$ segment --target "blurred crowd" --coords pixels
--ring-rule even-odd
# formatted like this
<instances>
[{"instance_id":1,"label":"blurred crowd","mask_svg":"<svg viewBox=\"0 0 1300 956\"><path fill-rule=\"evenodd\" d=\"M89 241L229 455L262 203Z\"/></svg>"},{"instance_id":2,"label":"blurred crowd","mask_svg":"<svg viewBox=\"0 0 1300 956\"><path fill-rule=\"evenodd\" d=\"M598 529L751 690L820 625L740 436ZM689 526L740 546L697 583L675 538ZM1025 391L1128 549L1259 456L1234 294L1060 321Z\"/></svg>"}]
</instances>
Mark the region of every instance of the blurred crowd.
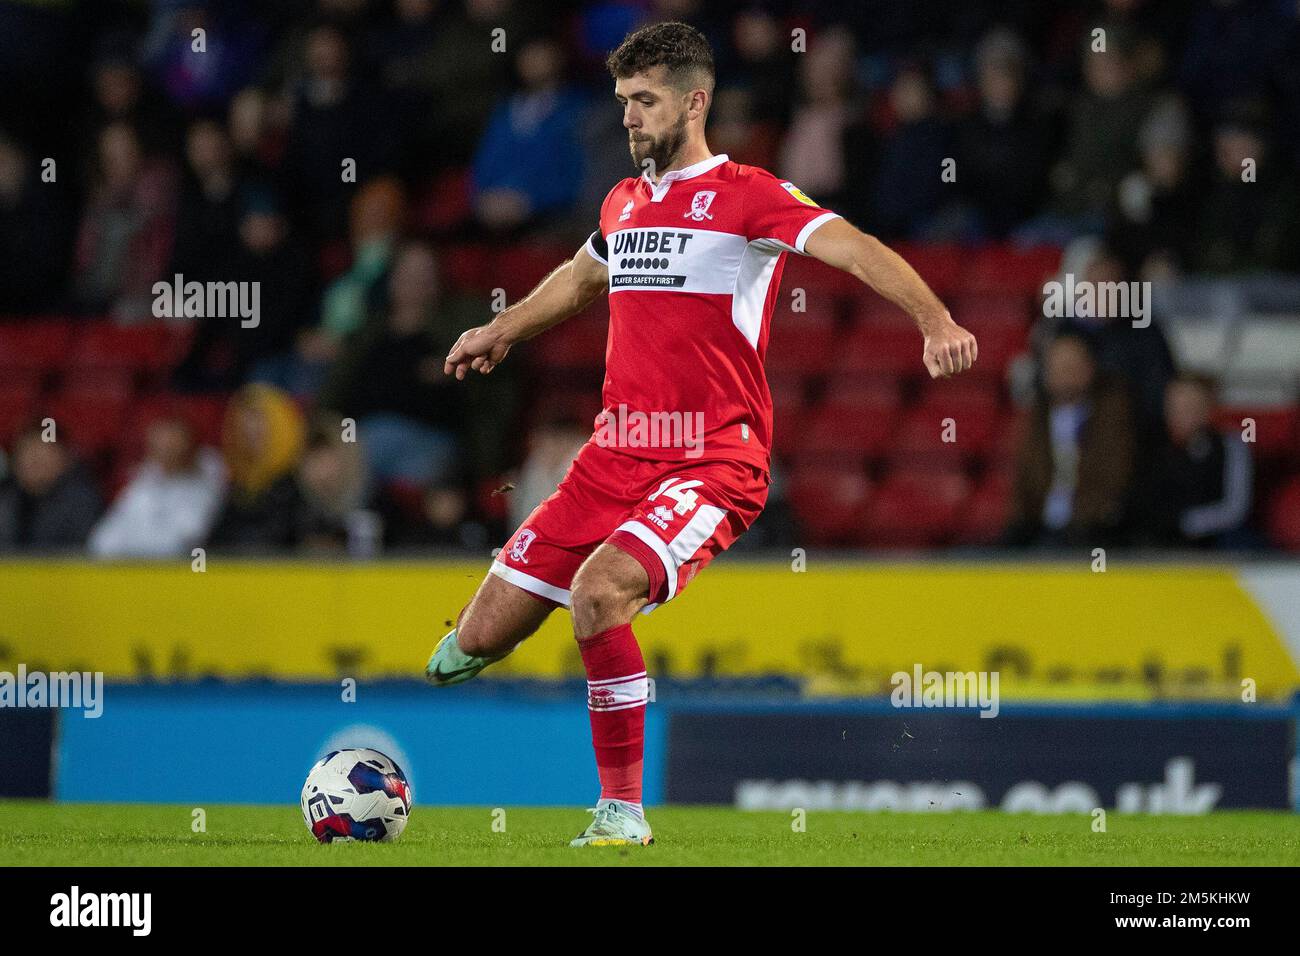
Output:
<instances>
[{"instance_id":1,"label":"blurred crowd","mask_svg":"<svg viewBox=\"0 0 1300 956\"><path fill-rule=\"evenodd\" d=\"M1091 245L1086 271L1115 281L1300 270L1300 6L1279 0L985 0L525 2L518 0L93 0L0 1L0 316L107 316L124 325L153 321L156 281L259 281L262 321L251 330L226 317L168 320L193 326L168 388L179 394L232 394L218 449L206 446L181 414L151 422L140 467L109 487L36 424L15 436L0 497L0 549L86 546L97 555L181 554L198 545L370 552L375 546L488 546L555 485L588 430L584 421L527 418L518 372L457 386L442 375L441 360L459 332L490 317L490 301L447 282L443 251L456 242L581 241L606 190L632 170L603 58L629 30L652 19L683 19L701 28L713 43L719 74L708 134L713 150L772 170L884 240ZM1250 458L1214 429L1214 382L1177 373L1162 338L1114 336L1087 321L1039 329L1028 437L1017 452L1008 542L1064 542L1103 532L1141 543L1232 542L1250 513ZM777 498L755 541L786 545L798 532ZM365 442L347 440L345 421L354 421ZM483 484L509 479L508 496ZM940 175L955 156L955 180Z\"/></svg>"}]
</instances>

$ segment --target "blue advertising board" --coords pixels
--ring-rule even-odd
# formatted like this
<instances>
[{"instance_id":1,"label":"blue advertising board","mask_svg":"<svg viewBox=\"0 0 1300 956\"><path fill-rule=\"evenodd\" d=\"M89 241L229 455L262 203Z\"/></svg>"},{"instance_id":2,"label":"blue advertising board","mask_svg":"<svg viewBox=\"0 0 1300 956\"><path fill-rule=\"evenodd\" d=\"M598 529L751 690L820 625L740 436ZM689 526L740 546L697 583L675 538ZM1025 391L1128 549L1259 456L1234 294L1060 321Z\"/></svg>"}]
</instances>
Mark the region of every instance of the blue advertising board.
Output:
<instances>
[{"instance_id":1,"label":"blue advertising board","mask_svg":"<svg viewBox=\"0 0 1300 956\"><path fill-rule=\"evenodd\" d=\"M404 769L420 804L531 805L574 805L593 801L600 791L591 746L584 684L558 694L504 693L490 685L441 693L418 683L358 684L355 702L343 702L340 685L211 684L147 687L122 685L106 687L104 714L97 720L67 719L59 739L56 797L68 801L296 803L309 768L324 753L346 747L374 747L389 755ZM663 723L653 711L647 716L649 801L661 801Z\"/></svg>"}]
</instances>

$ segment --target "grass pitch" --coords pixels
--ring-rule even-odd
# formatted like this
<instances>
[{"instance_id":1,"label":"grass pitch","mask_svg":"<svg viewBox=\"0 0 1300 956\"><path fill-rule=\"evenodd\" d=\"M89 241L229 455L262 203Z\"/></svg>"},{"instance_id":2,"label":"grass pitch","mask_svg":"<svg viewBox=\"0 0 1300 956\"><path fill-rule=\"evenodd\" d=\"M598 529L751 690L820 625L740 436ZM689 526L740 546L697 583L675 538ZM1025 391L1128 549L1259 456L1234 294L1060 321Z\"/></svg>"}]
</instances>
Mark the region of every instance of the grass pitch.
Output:
<instances>
[{"instance_id":1,"label":"grass pitch","mask_svg":"<svg viewBox=\"0 0 1300 956\"><path fill-rule=\"evenodd\" d=\"M317 845L309 836L296 806L206 806L206 832L192 832L192 807L175 805L54 804L31 801L0 801L0 866L105 866L572 865L770 865L1201 866L1300 865L1300 815L1262 812L1223 812L1197 818L1108 814L1106 833L1093 832L1089 815L1009 815L994 811L933 814L809 812L805 832L794 832L790 815L777 812L742 812L727 808L675 807L654 809L649 815L657 840L650 848L569 848L566 843L590 819L580 810L545 808L505 809L504 832L495 831L492 808L416 807L404 836L397 843Z\"/></svg>"}]
</instances>

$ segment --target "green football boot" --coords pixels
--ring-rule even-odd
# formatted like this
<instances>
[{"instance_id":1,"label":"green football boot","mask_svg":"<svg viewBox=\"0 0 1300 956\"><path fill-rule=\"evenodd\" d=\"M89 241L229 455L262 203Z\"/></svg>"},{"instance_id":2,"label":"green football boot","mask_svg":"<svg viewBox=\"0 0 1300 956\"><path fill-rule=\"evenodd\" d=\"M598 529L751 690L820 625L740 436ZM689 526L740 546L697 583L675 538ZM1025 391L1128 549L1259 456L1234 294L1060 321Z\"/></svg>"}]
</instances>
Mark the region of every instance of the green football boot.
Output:
<instances>
[{"instance_id":1,"label":"green football boot","mask_svg":"<svg viewBox=\"0 0 1300 956\"><path fill-rule=\"evenodd\" d=\"M441 639L426 665L425 672L426 681L434 686L443 687L461 683L472 678L488 665L500 659L499 657L483 657L466 654L460 648L456 639L457 631L454 629Z\"/></svg>"},{"instance_id":2,"label":"green football boot","mask_svg":"<svg viewBox=\"0 0 1300 956\"><path fill-rule=\"evenodd\" d=\"M654 842L649 824L644 818L626 810L617 800L607 799L598 802L597 807L588 812L594 813L594 819L584 832L570 842L570 846L626 846L633 845L648 846Z\"/></svg>"}]
</instances>

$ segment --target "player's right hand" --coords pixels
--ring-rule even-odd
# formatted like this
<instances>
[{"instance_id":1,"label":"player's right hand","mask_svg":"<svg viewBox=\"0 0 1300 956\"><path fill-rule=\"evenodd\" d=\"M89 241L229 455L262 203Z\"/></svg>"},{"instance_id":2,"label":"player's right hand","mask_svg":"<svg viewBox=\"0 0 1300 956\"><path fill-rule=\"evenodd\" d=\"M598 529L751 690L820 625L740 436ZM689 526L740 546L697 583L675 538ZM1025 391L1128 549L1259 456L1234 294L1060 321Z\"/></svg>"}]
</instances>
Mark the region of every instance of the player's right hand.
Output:
<instances>
[{"instance_id":1,"label":"player's right hand","mask_svg":"<svg viewBox=\"0 0 1300 956\"><path fill-rule=\"evenodd\" d=\"M466 330L459 338L447 356L444 365L444 374L453 375L459 380L463 380L468 371L472 369L486 375L505 358L510 346L489 324Z\"/></svg>"}]
</instances>

